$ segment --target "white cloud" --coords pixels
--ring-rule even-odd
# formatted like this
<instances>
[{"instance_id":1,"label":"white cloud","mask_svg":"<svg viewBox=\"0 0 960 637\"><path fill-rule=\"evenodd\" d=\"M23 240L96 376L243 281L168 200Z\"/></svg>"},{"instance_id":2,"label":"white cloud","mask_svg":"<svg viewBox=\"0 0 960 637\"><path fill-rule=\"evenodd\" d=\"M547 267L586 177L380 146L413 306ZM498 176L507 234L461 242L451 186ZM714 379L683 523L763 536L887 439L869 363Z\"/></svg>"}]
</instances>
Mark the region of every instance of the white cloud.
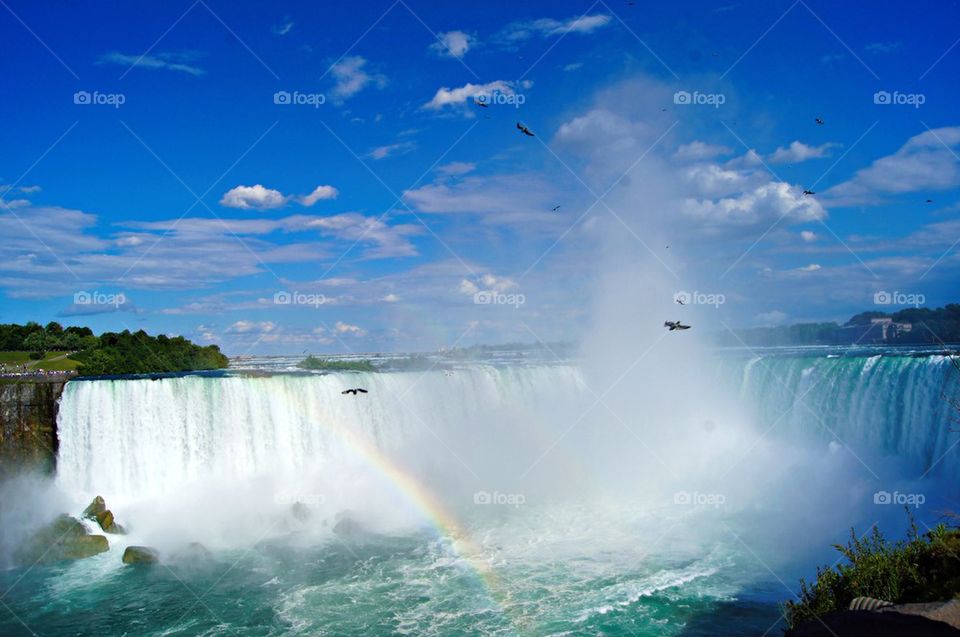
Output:
<instances>
[{"instance_id":1,"label":"white cloud","mask_svg":"<svg viewBox=\"0 0 960 637\"><path fill-rule=\"evenodd\" d=\"M399 143L390 144L377 147L370 151L367 156L375 160L380 160L400 154L412 151L417 145L412 142L397 142Z\"/></svg>"},{"instance_id":2,"label":"white cloud","mask_svg":"<svg viewBox=\"0 0 960 637\"><path fill-rule=\"evenodd\" d=\"M800 232L800 235L803 241L808 242L812 242L817 240L818 236L812 231L805 230Z\"/></svg>"},{"instance_id":3,"label":"white cloud","mask_svg":"<svg viewBox=\"0 0 960 637\"><path fill-rule=\"evenodd\" d=\"M317 201L334 199L339 195L339 191L335 187L328 185L319 185L312 192L305 196L298 197L298 202L307 207L313 206Z\"/></svg>"},{"instance_id":4,"label":"white cloud","mask_svg":"<svg viewBox=\"0 0 960 637\"><path fill-rule=\"evenodd\" d=\"M400 297L395 294L391 293L386 295L382 298L382 301L388 303L395 303L400 301Z\"/></svg>"},{"instance_id":5,"label":"white cloud","mask_svg":"<svg viewBox=\"0 0 960 637\"><path fill-rule=\"evenodd\" d=\"M442 174L454 176L466 174L474 171L476 167L476 164L471 162L451 162L451 163L440 166L436 170Z\"/></svg>"},{"instance_id":6,"label":"white cloud","mask_svg":"<svg viewBox=\"0 0 960 637\"><path fill-rule=\"evenodd\" d=\"M784 183L770 182L734 197L728 197L717 200L705 200L687 199L683 211L692 218L713 223L743 225L755 223L764 219L778 219L783 218L794 221L810 221L826 218L826 212L815 198L803 197L798 190Z\"/></svg>"},{"instance_id":7,"label":"white cloud","mask_svg":"<svg viewBox=\"0 0 960 637\"><path fill-rule=\"evenodd\" d=\"M341 59L331 67L331 73L336 81L332 93L334 100L340 102L353 96L371 84L383 89L387 81L385 76L377 74L371 74L366 71L367 60L360 56L349 56Z\"/></svg>"},{"instance_id":8,"label":"white cloud","mask_svg":"<svg viewBox=\"0 0 960 637\"><path fill-rule=\"evenodd\" d=\"M98 60L98 64L114 64L131 67L140 67L152 69L164 69L182 72L196 76L203 75L206 71L199 67L185 63L196 58L196 54L188 53L160 53L152 55L129 55L116 52L111 52L104 55Z\"/></svg>"},{"instance_id":9,"label":"white cloud","mask_svg":"<svg viewBox=\"0 0 960 637\"><path fill-rule=\"evenodd\" d=\"M531 38L535 36L545 37L573 33L588 34L611 23L611 16L600 14L585 16L574 16L565 20L558 20L551 18L545 18L529 21L512 23L501 32L498 39L508 44Z\"/></svg>"},{"instance_id":10,"label":"white cloud","mask_svg":"<svg viewBox=\"0 0 960 637\"><path fill-rule=\"evenodd\" d=\"M452 88L443 87L437 90L433 98L423 106L427 109L439 110L447 106L464 104L467 100L472 99L480 95L490 95L496 92L506 95L514 95L512 83L500 79L486 84L476 84L468 83L458 88Z\"/></svg>"},{"instance_id":11,"label":"white cloud","mask_svg":"<svg viewBox=\"0 0 960 637\"><path fill-rule=\"evenodd\" d=\"M696 161L714 158L718 156L727 155L733 152L731 148L721 145L716 145L710 144L700 141L694 141L687 144L681 145L673 155L674 159L682 161Z\"/></svg>"},{"instance_id":12,"label":"white cloud","mask_svg":"<svg viewBox=\"0 0 960 637\"><path fill-rule=\"evenodd\" d=\"M244 320L239 320L227 328L226 332L231 334L264 333L270 333L276 329L276 324L270 321L259 322Z\"/></svg>"},{"instance_id":13,"label":"white cloud","mask_svg":"<svg viewBox=\"0 0 960 637\"><path fill-rule=\"evenodd\" d=\"M261 210L278 208L285 205L288 198L278 191L266 188L259 184L252 186L238 186L226 192L219 202L222 206L247 210L252 209Z\"/></svg>"},{"instance_id":14,"label":"white cloud","mask_svg":"<svg viewBox=\"0 0 960 637\"><path fill-rule=\"evenodd\" d=\"M474 40L470 35L462 31L456 30L438 34L439 41L432 43L430 49L441 55L458 58L462 58L468 51L473 46Z\"/></svg>"},{"instance_id":15,"label":"white cloud","mask_svg":"<svg viewBox=\"0 0 960 637\"><path fill-rule=\"evenodd\" d=\"M338 334L351 335L360 337L366 335L366 330L357 325L345 323L341 321L337 321L334 327L335 332Z\"/></svg>"},{"instance_id":16,"label":"white cloud","mask_svg":"<svg viewBox=\"0 0 960 637\"><path fill-rule=\"evenodd\" d=\"M884 195L908 193L912 192L945 190L960 186L960 162L957 158L956 149L960 144L960 127L944 127L923 132L911 138L895 153L876 160L868 167L860 170L849 180L831 188L822 194L823 200L835 205L865 205L882 203Z\"/></svg>"},{"instance_id":17,"label":"white cloud","mask_svg":"<svg viewBox=\"0 0 960 637\"><path fill-rule=\"evenodd\" d=\"M799 141L794 141L787 147L778 147L768 158L769 161L776 164L791 163L797 163L813 159L828 157L831 149L840 145L829 141L819 146L809 146Z\"/></svg>"},{"instance_id":18,"label":"white cloud","mask_svg":"<svg viewBox=\"0 0 960 637\"><path fill-rule=\"evenodd\" d=\"M755 320L759 323L765 326L772 326L779 325L785 322L788 317L787 313L777 310L773 310L756 315Z\"/></svg>"},{"instance_id":19,"label":"white cloud","mask_svg":"<svg viewBox=\"0 0 960 637\"><path fill-rule=\"evenodd\" d=\"M283 22L272 27L272 32L277 35L283 36L287 34L291 31L295 24L293 21L286 17Z\"/></svg>"},{"instance_id":20,"label":"white cloud","mask_svg":"<svg viewBox=\"0 0 960 637\"><path fill-rule=\"evenodd\" d=\"M813 272L821 270L821 266L818 264L811 264L797 268L798 271L803 272Z\"/></svg>"},{"instance_id":21,"label":"white cloud","mask_svg":"<svg viewBox=\"0 0 960 637\"><path fill-rule=\"evenodd\" d=\"M24 199L15 199L11 200L6 200L0 201L0 207L4 207L11 210L26 207L31 205L31 201Z\"/></svg>"},{"instance_id":22,"label":"white cloud","mask_svg":"<svg viewBox=\"0 0 960 637\"><path fill-rule=\"evenodd\" d=\"M422 233L419 225L389 225L380 219L373 217L366 217L358 213L352 212L327 217L313 218L306 221L306 227L317 229L322 233L343 240L374 245L365 251L364 258L404 257L417 255L417 249L406 237Z\"/></svg>"},{"instance_id":23,"label":"white cloud","mask_svg":"<svg viewBox=\"0 0 960 637\"><path fill-rule=\"evenodd\" d=\"M582 62L576 62L574 63L569 63L563 67L563 71L568 72L574 71L579 69L584 66Z\"/></svg>"},{"instance_id":24,"label":"white cloud","mask_svg":"<svg viewBox=\"0 0 960 637\"><path fill-rule=\"evenodd\" d=\"M420 212L435 214L480 214L484 221L495 223L521 223L530 222L543 229L552 232L551 222L557 222L558 218L549 212L557 198L554 186L537 175L525 174L510 174L487 177L471 176L458 180L443 179L416 189L404 191L403 198Z\"/></svg>"}]
</instances>

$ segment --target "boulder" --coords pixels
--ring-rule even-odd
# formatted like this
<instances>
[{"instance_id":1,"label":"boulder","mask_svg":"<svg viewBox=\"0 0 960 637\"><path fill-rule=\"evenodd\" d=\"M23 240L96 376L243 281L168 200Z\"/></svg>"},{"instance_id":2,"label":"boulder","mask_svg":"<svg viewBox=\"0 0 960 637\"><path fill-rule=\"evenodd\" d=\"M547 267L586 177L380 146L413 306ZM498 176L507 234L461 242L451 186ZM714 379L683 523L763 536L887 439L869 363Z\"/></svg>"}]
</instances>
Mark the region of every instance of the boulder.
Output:
<instances>
[{"instance_id":1,"label":"boulder","mask_svg":"<svg viewBox=\"0 0 960 637\"><path fill-rule=\"evenodd\" d=\"M309 520L311 516L311 511L304 503L297 501L291 507L291 515L297 520L301 522L305 522Z\"/></svg>"},{"instance_id":2,"label":"boulder","mask_svg":"<svg viewBox=\"0 0 960 637\"><path fill-rule=\"evenodd\" d=\"M47 564L59 561L81 559L102 553L110 549L106 536L89 534L81 521L67 515L61 515L48 525L37 530L21 547L17 553L17 561L24 564L42 563Z\"/></svg>"},{"instance_id":3,"label":"boulder","mask_svg":"<svg viewBox=\"0 0 960 637\"><path fill-rule=\"evenodd\" d=\"M108 509L96 514L95 519L98 523L103 531L113 534L125 534L125 529L120 525L116 523L112 512Z\"/></svg>"},{"instance_id":4,"label":"boulder","mask_svg":"<svg viewBox=\"0 0 960 637\"><path fill-rule=\"evenodd\" d=\"M898 637L906 635L914 637L960 636L960 602L953 600L946 602L898 604L884 606L873 604L873 608L842 611L825 614L818 620L810 620L786 633L787 637L828 637L838 635L844 637Z\"/></svg>"},{"instance_id":5,"label":"boulder","mask_svg":"<svg viewBox=\"0 0 960 637\"><path fill-rule=\"evenodd\" d=\"M128 546L123 553L122 560L124 564L154 564L159 562L159 557L157 551L153 548L141 546Z\"/></svg>"},{"instance_id":6,"label":"boulder","mask_svg":"<svg viewBox=\"0 0 960 637\"><path fill-rule=\"evenodd\" d=\"M82 517L89 519L96 519L97 516L107 510L104 498L98 494L83 512Z\"/></svg>"},{"instance_id":7,"label":"boulder","mask_svg":"<svg viewBox=\"0 0 960 637\"><path fill-rule=\"evenodd\" d=\"M353 518L351 512L343 512L337 515L338 520L333 528L333 532L340 537L351 537L365 534L365 530L359 522Z\"/></svg>"},{"instance_id":8,"label":"boulder","mask_svg":"<svg viewBox=\"0 0 960 637\"><path fill-rule=\"evenodd\" d=\"M210 550L202 544L198 542L192 542L184 548L174 553L171 559L180 562L189 562L194 563L209 560L213 557Z\"/></svg>"}]
</instances>

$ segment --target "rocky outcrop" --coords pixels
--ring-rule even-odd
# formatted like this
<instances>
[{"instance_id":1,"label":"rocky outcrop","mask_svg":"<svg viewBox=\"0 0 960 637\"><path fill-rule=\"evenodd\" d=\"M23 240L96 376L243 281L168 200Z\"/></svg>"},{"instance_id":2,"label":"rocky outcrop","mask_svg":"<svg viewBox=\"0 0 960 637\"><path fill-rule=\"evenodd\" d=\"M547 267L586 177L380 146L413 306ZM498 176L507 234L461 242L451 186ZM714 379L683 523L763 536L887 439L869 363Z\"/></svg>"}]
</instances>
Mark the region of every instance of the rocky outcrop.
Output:
<instances>
[{"instance_id":1,"label":"rocky outcrop","mask_svg":"<svg viewBox=\"0 0 960 637\"><path fill-rule=\"evenodd\" d=\"M116 523L112 511L107 508L106 503L103 497L98 495L94 499L83 512L83 517L87 519L95 520L104 532L115 534L125 534L126 532L122 526Z\"/></svg>"},{"instance_id":2,"label":"rocky outcrop","mask_svg":"<svg viewBox=\"0 0 960 637\"><path fill-rule=\"evenodd\" d=\"M142 546L128 546L125 550L122 558L123 564L154 564L159 562L159 557L157 551L153 548Z\"/></svg>"},{"instance_id":3,"label":"rocky outcrop","mask_svg":"<svg viewBox=\"0 0 960 637\"><path fill-rule=\"evenodd\" d=\"M947 602L901 604L878 607L872 610L849 610L830 613L806 622L797 628L786 633L788 637L900 637L906 635L914 637L960 636L960 601L952 600Z\"/></svg>"},{"instance_id":4,"label":"rocky outcrop","mask_svg":"<svg viewBox=\"0 0 960 637\"><path fill-rule=\"evenodd\" d=\"M17 562L27 565L37 563L46 564L59 561L81 559L107 551L109 546L106 536L89 534L81 521L67 515L61 515L48 525L35 532L21 547L16 556Z\"/></svg>"},{"instance_id":5,"label":"rocky outcrop","mask_svg":"<svg viewBox=\"0 0 960 637\"><path fill-rule=\"evenodd\" d=\"M38 469L45 472L52 472L55 467L58 440L56 430L58 402L67 381L64 377L52 378L37 377L28 379L0 379L0 477L25 469Z\"/></svg>"}]
</instances>

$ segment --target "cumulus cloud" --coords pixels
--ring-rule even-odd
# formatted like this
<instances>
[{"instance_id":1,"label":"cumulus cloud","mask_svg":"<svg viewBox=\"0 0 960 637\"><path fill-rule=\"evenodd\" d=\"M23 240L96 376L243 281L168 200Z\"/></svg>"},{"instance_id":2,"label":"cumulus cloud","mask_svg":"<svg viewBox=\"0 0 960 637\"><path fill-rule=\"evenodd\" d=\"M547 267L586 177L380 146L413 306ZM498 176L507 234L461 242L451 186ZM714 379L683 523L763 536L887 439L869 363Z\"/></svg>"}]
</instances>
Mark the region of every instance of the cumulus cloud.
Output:
<instances>
[{"instance_id":1,"label":"cumulus cloud","mask_svg":"<svg viewBox=\"0 0 960 637\"><path fill-rule=\"evenodd\" d=\"M515 94L512 82L498 80L484 84L478 84L468 83L461 87L455 88L442 87L436 91L434 97L423 107L432 110L440 110L447 106L461 105L481 95L490 95L496 92L506 95L511 95Z\"/></svg>"},{"instance_id":2,"label":"cumulus cloud","mask_svg":"<svg viewBox=\"0 0 960 637\"><path fill-rule=\"evenodd\" d=\"M334 199L339 195L339 191L335 187L328 185L319 185L312 192L306 195L299 197L298 200L303 206L309 207L321 200L327 200Z\"/></svg>"},{"instance_id":3,"label":"cumulus cloud","mask_svg":"<svg viewBox=\"0 0 960 637\"><path fill-rule=\"evenodd\" d=\"M805 230L800 232L801 239L805 242L812 242L817 240L818 236L812 231Z\"/></svg>"},{"instance_id":4,"label":"cumulus cloud","mask_svg":"<svg viewBox=\"0 0 960 637\"><path fill-rule=\"evenodd\" d=\"M129 55L117 52L111 52L102 55L97 64L113 64L130 67L139 67L151 69L163 69L181 72L196 76L204 75L205 69L187 63L192 61L197 57L195 53L160 53L149 55Z\"/></svg>"},{"instance_id":5,"label":"cumulus cloud","mask_svg":"<svg viewBox=\"0 0 960 637\"><path fill-rule=\"evenodd\" d=\"M286 204L288 198L277 190L266 188L259 184L251 186L236 186L225 193L219 202L222 206L247 210L251 209L260 210L279 208Z\"/></svg>"},{"instance_id":6,"label":"cumulus cloud","mask_svg":"<svg viewBox=\"0 0 960 637\"><path fill-rule=\"evenodd\" d=\"M357 325L346 323L341 321L337 321L334 327L334 330L337 334L361 337L366 334L366 330Z\"/></svg>"},{"instance_id":7,"label":"cumulus cloud","mask_svg":"<svg viewBox=\"0 0 960 637\"><path fill-rule=\"evenodd\" d=\"M360 56L349 56L341 59L331 67L330 71L335 81L332 96L335 101L341 102L355 95L368 86L372 85L382 89L387 83L386 76L374 73L368 73L366 69L368 63L366 59Z\"/></svg>"},{"instance_id":8,"label":"cumulus cloud","mask_svg":"<svg viewBox=\"0 0 960 637\"><path fill-rule=\"evenodd\" d=\"M404 224L391 226L380 219L351 212L328 217L315 218L306 222L306 226L317 230L324 234L343 240L373 245L364 251L364 258L404 257L417 255L417 250L407 237L420 234L422 228L416 225Z\"/></svg>"},{"instance_id":9,"label":"cumulus cloud","mask_svg":"<svg viewBox=\"0 0 960 637\"><path fill-rule=\"evenodd\" d=\"M826 212L818 201L813 198L803 196L799 190L785 183L775 183L771 182L735 196L712 200L688 199L683 209L684 213L695 219L717 224L749 225L765 219L775 220L782 218L796 222L822 219L826 217Z\"/></svg>"},{"instance_id":10,"label":"cumulus cloud","mask_svg":"<svg viewBox=\"0 0 960 637\"><path fill-rule=\"evenodd\" d=\"M454 30L438 34L439 40L430 45L430 49L443 56L453 57L461 59L468 51L472 47L474 40L470 35L462 31Z\"/></svg>"},{"instance_id":11,"label":"cumulus cloud","mask_svg":"<svg viewBox=\"0 0 960 637\"><path fill-rule=\"evenodd\" d=\"M266 321L260 322L244 320L238 320L227 328L226 333L235 334L259 333L258 334L273 332L277 327L275 323L271 321Z\"/></svg>"},{"instance_id":12,"label":"cumulus cloud","mask_svg":"<svg viewBox=\"0 0 960 637\"><path fill-rule=\"evenodd\" d=\"M882 203L885 195L891 195L915 192L945 190L960 186L960 164L956 153L960 143L960 127L945 127L926 131L912 137L895 153L876 160L868 167L860 170L849 180L831 188L822 194L822 199L834 205L865 205Z\"/></svg>"},{"instance_id":13,"label":"cumulus cloud","mask_svg":"<svg viewBox=\"0 0 960 637\"><path fill-rule=\"evenodd\" d=\"M831 149L840 145L829 141L819 146L810 146L798 141L794 141L787 147L779 147L767 158L770 162L778 164L789 163L797 163L813 159L828 157Z\"/></svg>"}]
</instances>

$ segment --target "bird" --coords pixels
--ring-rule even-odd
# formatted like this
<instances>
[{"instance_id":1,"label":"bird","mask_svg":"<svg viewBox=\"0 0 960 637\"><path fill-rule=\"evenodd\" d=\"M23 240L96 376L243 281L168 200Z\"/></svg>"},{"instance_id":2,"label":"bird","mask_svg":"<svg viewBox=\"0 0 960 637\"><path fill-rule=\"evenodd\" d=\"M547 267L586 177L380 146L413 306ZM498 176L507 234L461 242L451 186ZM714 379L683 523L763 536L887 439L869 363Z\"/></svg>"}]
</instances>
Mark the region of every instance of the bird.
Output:
<instances>
[{"instance_id":1,"label":"bird","mask_svg":"<svg viewBox=\"0 0 960 637\"><path fill-rule=\"evenodd\" d=\"M559 210L561 206L559 205L558 205L553 208L552 209L553 212L555 212Z\"/></svg>"},{"instance_id":2,"label":"bird","mask_svg":"<svg viewBox=\"0 0 960 637\"><path fill-rule=\"evenodd\" d=\"M683 325L680 321L665 321L664 326L669 328L669 331L682 330L690 329L691 326L687 325Z\"/></svg>"},{"instance_id":3,"label":"bird","mask_svg":"<svg viewBox=\"0 0 960 637\"><path fill-rule=\"evenodd\" d=\"M479 99L475 99L474 102L477 106L484 108L488 108L489 104L484 100Z\"/></svg>"},{"instance_id":4,"label":"bird","mask_svg":"<svg viewBox=\"0 0 960 637\"><path fill-rule=\"evenodd\" d=\"M516 126L518 130L519 130L524 134L531 137L535 135L528 127L519 122L517 122Z\"/></svg>"},{"instance_id":5,"label":"bird","mask_svg":"<svg viewBox=\"0 0 960 637\"><path fill-rule=\"evenodd\" d=\"M679 296L675 298L675 302L683 307L685 304L682 299Z\"/></svg>"},{"instance_id":6,"label":"bird","mask_svg":"<svg viewBox=\"0 0 960 637\"><path fill-rule=\"evenodd\" d=\"M926 203L933 203L933 200L931 199L926 199Z\"/></svg>"},{"instance_id":7,"label":"bird","mask_svg":"<svg viewBox=\"0 0 960 637\"><path fill-rule=\"evenodd\" d=\"M347 389L341 392L343 394L349 394L356 395L359 393L365 394L369 392L365 389L361 388L353 388L351 389Z\"/></svg>"},{"instance_id":8,"label":"bird","mask_svg":"<svg viewBox=\"0 0 960 637\"><path fill-rule=\"evenodd\" d=\"M819 117L818 116L815 120L816 124L820 125L824 125L824 123L825 123L823 119Z\"/></svg>"},{"instance_id":9,"label":"bird","mask_svg":"<svg viewBox=\"0 0 960 637\"><path fill-rule=\"evenodd\" d=\"M810 195L814 195L817 194L813 191L809 190L804 190L803 193L804 196Z\"/></svg>"}]
</instances>

